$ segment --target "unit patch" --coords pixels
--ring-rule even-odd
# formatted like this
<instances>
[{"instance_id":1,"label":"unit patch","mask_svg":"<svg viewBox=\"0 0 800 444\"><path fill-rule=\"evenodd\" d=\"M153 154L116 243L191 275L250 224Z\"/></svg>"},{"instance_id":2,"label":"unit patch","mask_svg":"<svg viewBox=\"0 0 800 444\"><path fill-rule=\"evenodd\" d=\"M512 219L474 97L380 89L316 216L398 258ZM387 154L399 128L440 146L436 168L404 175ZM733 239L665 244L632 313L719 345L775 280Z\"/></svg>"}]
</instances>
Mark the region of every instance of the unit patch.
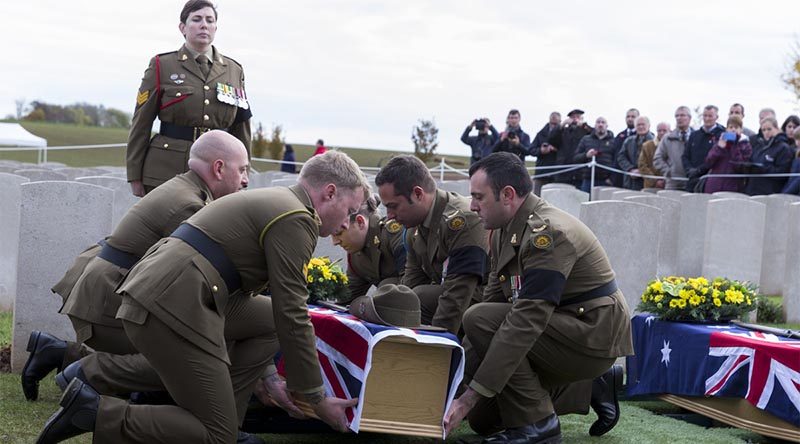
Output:
<instances>
[{"instance_id":1,"label":"unit patch","mask_svg":"<svg viewBox=\"0 0 800 444\"><path fill-rule=\"evenodd\" d=\"M547 249L551 247L552 243L552 238L547 234L539 234L534 237L532 242L535 247L541 249Z\"/></svg>"},{"instance_id":2,"label":"unit patch","mask_svg":"<svg viewBox=\"0 0 800 444\"><path fill-rule=\"evenodd\" d=\"M462 229L466 224L466 219L462 216L456 216L454 217L448 221L448 226L451 230L458 231Z\"/></svg>"},{"instance_id":3,"label":"unit patch","mask_svg":"<svg viewBox=\"0 0 800 444\"><path fill-rule=\"evenodd\" d=\"M395 220L390 220L386 226L387 227L387 231L392 234L396 234L402 230L402 225L398 222Z\"/></svg>"}]
</instances>

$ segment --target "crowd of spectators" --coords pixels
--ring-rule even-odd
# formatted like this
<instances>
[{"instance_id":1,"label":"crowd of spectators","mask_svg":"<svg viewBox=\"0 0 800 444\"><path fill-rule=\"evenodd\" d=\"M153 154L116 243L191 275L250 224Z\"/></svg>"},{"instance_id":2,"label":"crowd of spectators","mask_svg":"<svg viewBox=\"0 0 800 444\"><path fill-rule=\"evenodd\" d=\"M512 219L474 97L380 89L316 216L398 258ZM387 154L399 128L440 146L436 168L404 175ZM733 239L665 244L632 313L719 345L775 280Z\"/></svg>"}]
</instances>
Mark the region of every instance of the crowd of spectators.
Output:
<instances>
[{"instance_id":1,"label":"crowd of spectators","mask_svg":"<svg viewBox=\"0 0 800 444\"><path fill-rule=\"evenodd\" d=\"M759 128L754 131L744 126L745 108L737 102L730 107L725 127L719 123L719 108L711 104L703 108L699 128L691 128L692 112L687 106L679 106L675 112L675 129L667 122L659 122L654 135L650 130L650 120L635 108L628 109L625 116L625 128L615 135L609 128L609 121L604 117L597 117L593 127L583 120L584 110L572 109L564 120L558 111L551 112L548 120L532 139L521 127L521 115L518 109L509 110L505 129L499 133L487 118L475 119L464 131L461 141L471 147L471 164L499 150L514 153L524 161L527 156L535 157L534 193L538 195L544 184L556 182L570 184L588 192L592 186L607 185L636 190L655 188L709 193L728 191L757 195L777 193L800 194L800 176L788 176L787 173L800 174L800 117L791 114L780 126L773 109L766 108L759 111ZM594 159L594 184L590 168L574 168ZM478 135L469 135L476 129Z\"/></svg>"}]
</instances>

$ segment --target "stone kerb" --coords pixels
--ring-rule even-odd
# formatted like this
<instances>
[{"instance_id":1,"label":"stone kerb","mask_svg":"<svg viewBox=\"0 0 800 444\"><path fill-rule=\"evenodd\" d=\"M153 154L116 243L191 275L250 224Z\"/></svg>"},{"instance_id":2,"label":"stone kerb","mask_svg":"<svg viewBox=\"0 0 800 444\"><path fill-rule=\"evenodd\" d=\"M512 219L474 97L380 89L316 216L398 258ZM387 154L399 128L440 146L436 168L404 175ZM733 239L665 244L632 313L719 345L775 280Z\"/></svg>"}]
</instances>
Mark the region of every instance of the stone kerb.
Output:
<instances>
[{"instance_id":1,"label":"stone kerb","mask_svg":"<svg viewBox=\"0 0 800 444\"><path fill-rule=\"evenodd\" d=\"M20 220L21 194L21 184L30 181L26 177L5 173L0 173L0 224L0 311L8 311L12 309L17 288L17 263Z\"/></svg>"},{"instance_id":2,"label":"stone kerb","mask_svg":"<svg viewBox=\"0 0 800 444\"><path fill-rule=\"evenodd\" d=\"M766 213L766 205L757 201L734 198L711 199L708 203L703 254L702 275L708 278L723 277L760 284L763 252L763 244Z\"/></svg>"},{"instance_id":3,"label":"stone kerb","mask_svg":"<svg viewBox=\"0 0 800 444\"><path fill-rule=\"evenodd\" d=\"M790 228L787 241L786 269L783 290L783 305L786 316L786 321L794 323L800 322L800 272L798 272L798 264L800 264L800 202L789 205L788 212L788 225Z\"/></svg>"},{"instance_id":4,"label":"stone kerb","mask_svg":"<svg viewBox=\"0 0 800 444\"><path fill-rule=\"evenodd\" d=\"M791 228L788 224L790 200L771 195L769 196L755 196L749 199L766 205L766 211L763 241L763 251L760 280L760 290L761 294L774 295L782 294L786 269L787 239Z\"/></svg>"},{"instance_id":5,"label":"stone kerb","mask_svg":"<svg viewBox=\"0 0 800 444\"><path fill-rule=\"evenodd\" d=\"M450 192L454 192L462 196L470 196L469 187L469 180L456 180L454 181L444 181L438 182L437 187L440 189Z\"/></svg>"},{"instance_id":6,"label":"stone kerb","mask_svg":"<svg viewBox=\"0 0 800 444\"><path fill-rule=\"evenodd\" d=\"M581 207L580 220L592 230L607 253L616 275L617 282L624 295L631 310L635 310L646 287L648 282L657 276L657 254L647 254L652 251L658 251L659 234L661 221L661 209L652 206L626 201L599 201L583 203Z\"/></svg>"},{"instance_id":7,"label":"stone kerb","mask_svg":"<svg viewBox=\"0 0 800 444\"><path fill-rule=\"evenodd\" d=\"M548 188L543 187L541 194L541 198L556 207L572 215L577 218L580 217L581 204L589 201L589 194L573 187L567 188L558 187Z\"/></svg>"},{"instance_id":8,"label":"stone kerb","mask_svg":"<svg viewBox=\"0 0 800 444\"><path fill-rule=\"evenodd\" d=\"M662 210L659 237L658 262L657 273L660 277L675 275L677 272L677 265L679 225L681 210L681 205L680 201L668 198L653 195L649 196L633 196L625 198L625 201L639 203L656 207Z\"/></svg>"},{"instance_id":9,"label":"stone kerb","mask_svg":"<svg viewBox=\"0 0 800 444\"><path fill-rule=\"evenodd\" d=\"M25 169L19 169L14 171L14 174L26 177L32 182L37 181L61 181L68 180L68 177L64 174L46 169L27 168Z\"/></svg>"},{"instance_id":10,"label":"stone kerb","mask_svg":"<svg viewBox=\"0 0 800 444\"><path fill-rule=\"evenodd\" d=\"M678 254L678 274L687 277L696 277L702 274L707 208L708 202L714 197L708 194L686 193L680 196L681 208L679 227Z\"/></svg>"},{"instance_id":11,"label":"stone kerb","mask_svg":"<svg viewBox=\"0 0 800 444\"><path fill-rule=\"evenodd\" d=\"M126 179L106 176L89 176L87 177L80 177L74 180L83 183L88 183L109 188L114 192L114 197L112 213L112 223L111 230L113 231L121 219L134 204L140 199L133 195L129 184Z\"/></svg>"},{"instance_id":12,"label":"stone kerb","mask_svg":"<svg viewBox=\"0 0 800 444\"><path fill-rule=\"evenodd\" d=\"M17 292L14 309L12 355L12 370L19 373L27 357L26 345L31 330L43 330L65 339L74 339L74 334L67 318L57 313L62 304L62 299L49 290L60 279L79 253L102 238L110 232L113 192L106 188L84 183L63 181L28 182L21 185L21 208L17 282Z\"/></svg>"}]
</instances>

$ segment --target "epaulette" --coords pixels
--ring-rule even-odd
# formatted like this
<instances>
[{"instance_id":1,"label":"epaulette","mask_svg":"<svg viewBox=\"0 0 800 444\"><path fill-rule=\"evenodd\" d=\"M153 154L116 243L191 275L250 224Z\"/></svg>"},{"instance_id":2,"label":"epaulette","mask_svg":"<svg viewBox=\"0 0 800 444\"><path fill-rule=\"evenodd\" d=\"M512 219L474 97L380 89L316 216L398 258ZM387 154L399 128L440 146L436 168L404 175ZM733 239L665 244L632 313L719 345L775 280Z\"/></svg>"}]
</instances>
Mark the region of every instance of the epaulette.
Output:
<instances>
[{"instance_id":1,"label":"epaulette","mask_svg":"<svg viewBox=\"0 0 800 444\"><path fill-rule=\"evenodd\" d=\"M232 62L238 66L243 69L242 65L237 61L234 59L227 56L223 54L222 57Z\"/></svg>"},{"instance_id":2,"label":"epaulette","mask_svg":"<svg viewBox=\"0 0 800 444\"><path fill-rule=\"evenodd\" d=\"M178 51L176 50L171 51L157 54L155 55L158 57L164 56L170 54L177 53Z\"/></svg>"},{"instance_id":3,"label":"epaulette","mask_svg":"<svg viewBox=\"0 0 800 444\"><path fill-rule=\"evenodd\" d=\"M547 250L551 249L553 243L552 230L547 221L540 218L535 214L532 214L528 216L527 224L531 232L531 237L530 237L532 246L538 249Z\"/></svg>"}]
</instances>

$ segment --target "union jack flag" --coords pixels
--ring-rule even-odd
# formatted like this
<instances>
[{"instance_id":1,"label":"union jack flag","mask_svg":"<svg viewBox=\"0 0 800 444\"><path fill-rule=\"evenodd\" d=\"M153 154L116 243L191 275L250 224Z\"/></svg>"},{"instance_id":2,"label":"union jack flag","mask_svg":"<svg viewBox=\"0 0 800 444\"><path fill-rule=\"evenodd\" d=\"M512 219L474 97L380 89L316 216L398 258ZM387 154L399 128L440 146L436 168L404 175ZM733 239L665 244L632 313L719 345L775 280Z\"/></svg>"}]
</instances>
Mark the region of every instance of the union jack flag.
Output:
<instances>
[{"instance_id":1,"label":"union jack flag","mask_svg":"<svg viewBox=\"0 0 800 444\"><path fill-rule=\"evenodd\" d=\"M453 348L445 413L449 407L455 395L456 389L463 378L464 362L464 352L456 337L452 334L391 327L365 322L351 315L334 311L326 308L310 307L309 312L315 331L317 348L326 395L346 399L360 398L358 405L346 412L350 429L354 432L358 432L366 387L364 383L370 371L373 346L389 336L401 336L413 339L419 343L444 345ZM284 374L283 358L278 363L279 373Z\"/></svg>"},{"instance_id":2,"label":"union jack flag","mask_svg":"<svg viewBox=\"0 0 800 444\"><path fill-rule=\"evenodd\" d=\"M737 333L739 332L712 332L709 342L709 356L726 357L719 369L706 380L706 395L723 395L730 378L743 368L747 368L747 389L744 397L751 404L761 409L766 409L774 394L781 397L778 391L782 391L794 407L795 413L800 411L800 342L788 340L772 334L757 332Z\"/></svg>"}]
</instances>

